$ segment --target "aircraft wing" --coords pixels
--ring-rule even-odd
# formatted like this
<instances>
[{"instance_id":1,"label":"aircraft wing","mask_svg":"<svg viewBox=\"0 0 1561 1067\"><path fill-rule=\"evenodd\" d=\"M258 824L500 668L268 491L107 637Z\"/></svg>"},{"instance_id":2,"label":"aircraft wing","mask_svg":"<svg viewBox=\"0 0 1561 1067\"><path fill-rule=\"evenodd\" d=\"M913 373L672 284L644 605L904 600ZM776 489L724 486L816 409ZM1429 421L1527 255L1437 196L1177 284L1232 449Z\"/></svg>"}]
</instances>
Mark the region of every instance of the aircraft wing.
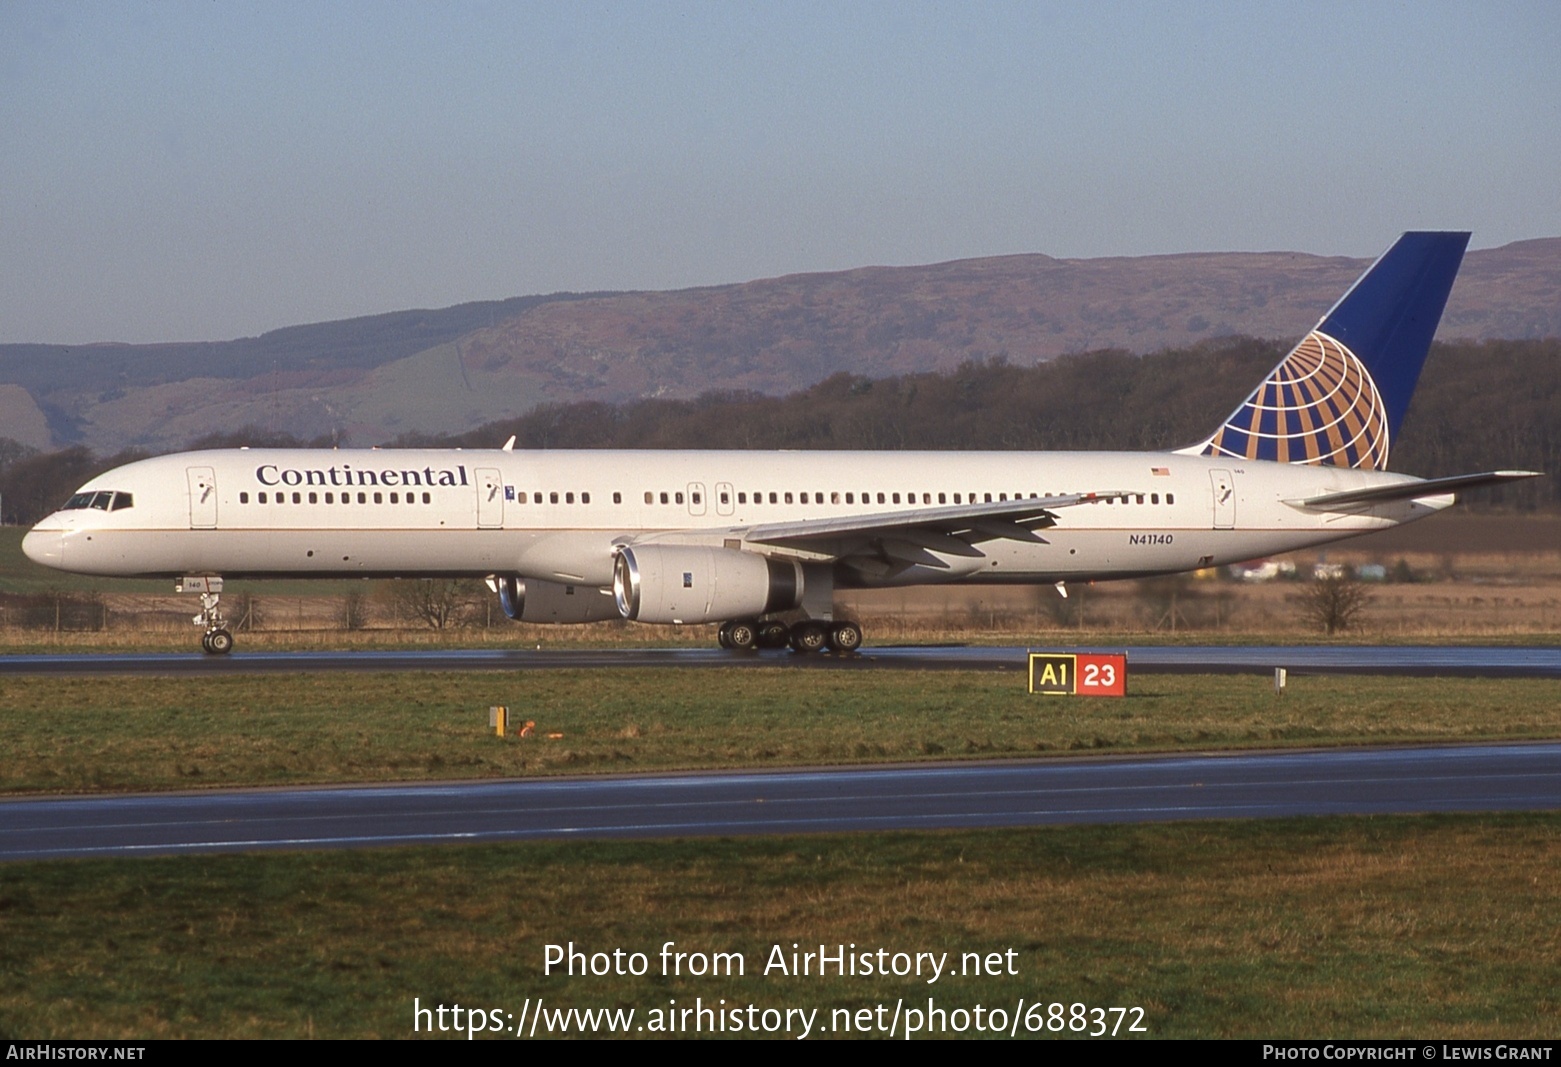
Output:
<instances>
[{"instance_id":1,"label":"aircraft wing","mask_svg":"<svg viewBox=\"0 0 1561 1067\"><path fill-rule=\"evenodd\" d=\"M1388 485L1331 493L1309 498L1286 502L1295 506L1318 510L1332 510L1409 499L1442 495L1453 491L1544 476L1542 472L1522 471L1494 471L1429 479L1414 479Z\"/></svg>"},{"instance_id":2,"label":"aircraft wing","mask_svg":"<svg viewBox=\"0 0 1561 1067\"><path fill-rule=\"evenodd\" d=\"M936 555L978 558L983 554L973 546L985 541L1005 539L1035 543L1046 543L1035 531L1057 525L1056 510L1129 495L1131 491L1110 490L1018 499L998 502L921 508L824 519L812 519L734 527L726 533L749 543L841 560L869 556L901 567L919 564L947 570L948 563ZM709 530L662 533L649 540L674 542L685 536L709 537Z\"/></svg>"}]
</instances>

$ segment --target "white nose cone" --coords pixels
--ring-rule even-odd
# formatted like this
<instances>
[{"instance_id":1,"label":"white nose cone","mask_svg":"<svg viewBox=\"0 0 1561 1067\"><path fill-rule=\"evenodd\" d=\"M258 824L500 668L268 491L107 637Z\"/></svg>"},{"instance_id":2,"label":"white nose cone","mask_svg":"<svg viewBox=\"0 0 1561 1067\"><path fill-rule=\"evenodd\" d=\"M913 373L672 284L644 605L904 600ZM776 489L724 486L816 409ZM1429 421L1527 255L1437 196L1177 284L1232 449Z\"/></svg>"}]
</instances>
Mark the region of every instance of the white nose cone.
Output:
<instances>
[{"instance_id":1,"label":"white nose cone","mask_svg":"<svg viewBox=\"0 0 1561 1067\"><path fill-rule=\"evenodd\" d=\"M64 534L59 531L43 531L33 530L24 536L22 543L22 551L30 560L41 565L58 569L64 569Z\"/></svg>"}]
</instances>

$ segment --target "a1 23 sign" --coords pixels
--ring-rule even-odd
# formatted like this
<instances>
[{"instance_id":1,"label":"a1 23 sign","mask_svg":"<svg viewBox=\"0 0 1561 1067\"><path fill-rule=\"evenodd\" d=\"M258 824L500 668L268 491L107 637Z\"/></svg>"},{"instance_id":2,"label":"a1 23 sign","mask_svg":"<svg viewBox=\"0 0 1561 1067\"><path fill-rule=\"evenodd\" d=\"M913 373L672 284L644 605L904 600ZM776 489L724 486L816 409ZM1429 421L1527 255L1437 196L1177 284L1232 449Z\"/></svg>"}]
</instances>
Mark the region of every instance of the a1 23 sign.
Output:
<instances>
[{"instance_id":1,"label":"a1 23 sign","mask_svg":"<svg viewBox=\"0 0 1561 1067\"><path fill-rule=\"evenodd\" d=\"M1034 695L1126 696L1127 658L1124 653L1065 653L1031 652L1029 656L1029 691Z\"/></svg>"}]
</instances>

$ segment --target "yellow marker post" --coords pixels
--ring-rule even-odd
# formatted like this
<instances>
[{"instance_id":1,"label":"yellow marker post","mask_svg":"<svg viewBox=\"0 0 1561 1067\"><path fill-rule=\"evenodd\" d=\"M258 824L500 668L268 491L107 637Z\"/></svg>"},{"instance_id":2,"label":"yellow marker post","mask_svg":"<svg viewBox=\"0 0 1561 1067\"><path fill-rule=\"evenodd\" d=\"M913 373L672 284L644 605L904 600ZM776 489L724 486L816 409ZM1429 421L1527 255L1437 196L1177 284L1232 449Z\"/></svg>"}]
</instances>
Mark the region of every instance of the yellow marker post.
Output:
<instances>
[{"instance_id":1,"label":"yellow marker post","mask_svg":"<svg viewBox=\"0 0 1561 1067\"><path fill-rule=\"evenodd\" d=\"M489 726L498 737L504 737L507 731L507 706L490 706L489 713Z\"/></svg>"}]
</instances>

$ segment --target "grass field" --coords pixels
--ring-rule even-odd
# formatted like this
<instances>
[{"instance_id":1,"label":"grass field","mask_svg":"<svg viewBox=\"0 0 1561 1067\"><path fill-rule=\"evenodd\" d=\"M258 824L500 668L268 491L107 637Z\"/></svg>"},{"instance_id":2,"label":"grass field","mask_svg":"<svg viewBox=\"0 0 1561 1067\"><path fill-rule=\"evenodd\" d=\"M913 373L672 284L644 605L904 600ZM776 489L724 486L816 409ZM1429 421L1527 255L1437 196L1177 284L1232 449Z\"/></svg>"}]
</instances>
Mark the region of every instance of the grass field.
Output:
<instances>
[{"instance_id":1,"label":"grass field","mask_svg":"<svg viewBox=\"0 0 1561 1067\"><path fill-rule=\"evenodd\" d=\"M519 1015L529 997L555 1008L633 1007L642 1026L651 1009L696 1003L820 1009L814 1029L842 1021L833 1009L916 1007L1017 1009L1018 1001L1143 1008L1149 1037L1558 1037L1561 1021L1561 814L1296 820L640 843L574 843L0 866L0 1034L31 1037L412 1037L413 999ZM947 953L1013 953L1014 973L985 977L789 977L761 973L775 945L793 946ZM573 943L585 952L644 952L651 962L645 977L544 975L544 945ZM741 952L743 977L662 977L657 953L667 940L684 952Z\"/></svg>"},{"instance_id":2,"label":"grass field","mask_svg":"<svg viewBox=\"0 0 1561 1067\"><path fill-rule=\"evenodd\" d=\"M691 671L652 669L480 673L354 674L189 678L0 678L0 793L77 792L657 770L1250 747L1561 737L1561 706L1553 681L1303 677L1295 679L1281 699L1263 677L1141 676L1123 700L1030 697L1019 672L833 672L746 668ZM487 729L488 707L508 705L516 722L535 721L535 737L495 739Z\"/></svg>"}]
</instances>

